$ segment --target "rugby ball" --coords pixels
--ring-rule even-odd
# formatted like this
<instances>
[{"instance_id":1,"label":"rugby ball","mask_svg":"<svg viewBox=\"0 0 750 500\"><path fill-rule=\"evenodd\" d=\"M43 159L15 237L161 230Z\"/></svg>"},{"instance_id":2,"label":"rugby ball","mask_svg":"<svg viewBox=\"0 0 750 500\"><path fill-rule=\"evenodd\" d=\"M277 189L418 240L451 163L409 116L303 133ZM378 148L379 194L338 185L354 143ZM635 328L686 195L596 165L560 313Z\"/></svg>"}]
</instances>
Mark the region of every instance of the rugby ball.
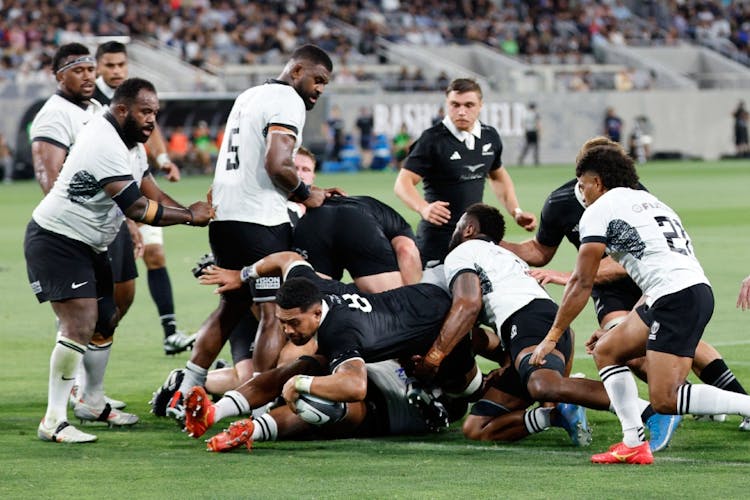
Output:
<instances>
[{"instance_id":1,"label":"rugby ball","mask_svg":"<svg viewBox=\"0 0 750 500\"><path fill-rule=\"evenodd\" d=\"M301 393L295 404L296 409L295 412L301 419L310 424L317 426L340 421L346 414L346 403L342 402L336 402L305 393Z\"/></svg>"}]
</instances>

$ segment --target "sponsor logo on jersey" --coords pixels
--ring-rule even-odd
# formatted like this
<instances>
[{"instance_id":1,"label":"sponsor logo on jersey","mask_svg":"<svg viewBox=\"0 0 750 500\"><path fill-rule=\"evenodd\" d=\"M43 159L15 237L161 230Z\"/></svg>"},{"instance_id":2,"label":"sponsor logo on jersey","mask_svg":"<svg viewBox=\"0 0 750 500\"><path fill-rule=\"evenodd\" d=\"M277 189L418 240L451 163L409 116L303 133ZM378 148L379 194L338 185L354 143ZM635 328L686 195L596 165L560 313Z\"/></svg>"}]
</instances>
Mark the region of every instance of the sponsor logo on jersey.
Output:
<instances>
[{"instance_id":1,"label":"sponsor logo on jersey","mask_svg":"<svg viewBox=\"0 0 750 500\"><path fill-rule=\"evenodd\" d=\"M517 328L516 324L513 324L511 328L510 338L513 339L517 336Z\"/></svg>"},{"instance_id":2,"label":"sponsor logo on jersey","mask_svg":"<svg viewBox=\"0 0 750 500\"><path fill-rule=\"evenodd\" d=\"M71 283L71 289L75 290L87 284L89 282L87 281L83 281L85 282L77 283L75 282Z\"/></svg>"},{"instance_id":3,"label":"sponsor logo on jersey","mask_svg":"<svg viewBox=\"0 0 750 500\"><path fill-rule=\"evenodd\" d=\"M493 144L489 143L488 144L484 144L482 147L482 156L490 156L494 154L492 150L492 145Z\"/></svg>"},{"instance_id":4,"label":"sponsor logo on jersey","mask_svg":"<svg viewBox=\"0 0 750 500\"><path fill-rule=\"evenodd\" d=\"M484 166L484 164L480 163L481 164L469 165L465 166L468 170L472 172L476 172L476 171Z\"/></svg>"},{"instance_id":5,"label":"sponsor logo on jersey","mask_svg":"<svg viewBox=\"0 0 750 500\"><path fill-rule=\"evenodd\" d=\"M656 340L656 335L660 327L660 323L658 321L654 321L652 325L651 326L650 333L648 337L648 339L653 341Z\"/></svg>"},{"instance_id":6,"label":"sponsor logo on jersey","mask_svg":"<svg viewBox=\"0 0 750 500\"><path fill-rule=\"evenodd\" d=\"M280 281L280 277L260 277L255 279L255 288L258 290L274 290L278 289L281 285Z\"/></svg>"},{"instance_id":7,"label":"sponsor logo on jersey","mask_svg":"<svg viewBox=\"0 0 750 500\"><path fill-rule=\"evenodd\" d=\"M459 151L454 151L452 155L450 156L450 160L459 160L461 159L461 155L457 152Z\"/></svg>"}]
</instances>

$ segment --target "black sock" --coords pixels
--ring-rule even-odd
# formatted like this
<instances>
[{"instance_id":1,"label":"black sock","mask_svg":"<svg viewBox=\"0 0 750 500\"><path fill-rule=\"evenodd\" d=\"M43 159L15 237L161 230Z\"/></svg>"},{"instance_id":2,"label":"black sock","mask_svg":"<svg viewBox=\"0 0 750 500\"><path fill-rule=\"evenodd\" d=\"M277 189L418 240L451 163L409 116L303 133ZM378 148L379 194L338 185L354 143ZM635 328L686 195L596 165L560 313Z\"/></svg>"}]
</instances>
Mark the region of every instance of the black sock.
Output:
<instances>
[{"instance_id":1,"label":"black sock","mask_svg":"<svg viewBox=\"0 0 750 500\"><path fill-rule=\"evenodd\" d=\"M643 411L641 414L641 418L644 423L653 415L656 413L650 403Z\"/></svg>"},{"instance_id":2,"label":"black sock","mask_svg":"<svg viewBox=\"0 0 750 500\"><path fill-rule=\"evenodd\" d=\"M161 321L165 337L175 333L176 327L174 305L171 283L166 267L148 270L148 283L150 292L153 300L156 305Z\"/></svg>"},{"instance_id":3,"label":"black sock","mask_svg":"<svg viewBox=\"0 0 750 500\"><path fill-rule=\"evenodd\" d=\"M702 371L699 378L705 383L727 391L743 394L747 394L743 387L736 378L731 370L721 358L717 358L706 366Z\"/></svg>"}]
</instances>

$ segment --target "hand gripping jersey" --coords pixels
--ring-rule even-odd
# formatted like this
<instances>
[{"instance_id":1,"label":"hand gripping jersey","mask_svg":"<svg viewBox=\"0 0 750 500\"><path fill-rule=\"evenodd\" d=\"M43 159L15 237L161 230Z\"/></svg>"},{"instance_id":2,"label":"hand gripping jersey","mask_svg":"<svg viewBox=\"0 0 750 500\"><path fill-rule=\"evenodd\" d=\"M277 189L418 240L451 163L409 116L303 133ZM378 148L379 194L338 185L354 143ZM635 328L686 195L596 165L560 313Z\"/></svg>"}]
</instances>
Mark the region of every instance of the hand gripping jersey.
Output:
<instances>
[{"instance_id":1,"label":"hand gripping jersey","mask_svg":"<svg viewBox=\"0 0 750 500\"><path fill-rule=\"evenodd\" d=\"M614 188L603 195L587 208L580 222L581 243L597 242L606 244L606 252L625 268L627 272L647 297L646 303L650 306L659 298L699 283L710 284L694 254L692 242L677 214L669 207L647 192L625 188Z\"/></svg>"},{"instance_id":2,"label":"hand gripping jersey","mask_svg":"<svg viewBox=\"0 0 750 500\"><path fill-rule=\"evenodd\" d=\"M514 254L489 241L474 239L463 242L446 256L444 269L447 282L451 288L455 279L462 273L469 272L477 275L481 283L483 303L483 316L481 321L499 332L502 325L508 317L535 299L544 299L551 300L546 292L528 272L528 265Z\"/></svg>"},{"instance_id":3,"label":"hand gripping jersey","mask_svg":"<svg viewBox=\"0 0 750 500\"><path fill-rule=\"evenodd\" d=\"M59 176L52 189L34 210L32 217L42 228L88 244L99 252L105 251L116 235L125 218L116 204L104 190L103 186L112 181L134 179L139 185L148 168L145 148L140 142L128 148L121 131L111 115L106 114L97 116L81 129Z\"/></svg>"},{"instance_id":4,"label":"hand gripping jersey","mask_svg":"<svg viewBox=\"0 0 750 500\"><path fill-rule=\"evenodd\" d=\"M213 186L213 202L216 209L215 220L248 222L266 226L274 226L290 222L286 206L288 195L286 191L275 186L265 169L265 160L267 133L275 126L279 126L296 136L295 151L301 144L306 112L304 102L292 87L282 82L274 81L244 91L236 100L229 116L216 165Z\"/></svg>"}]
</instances>

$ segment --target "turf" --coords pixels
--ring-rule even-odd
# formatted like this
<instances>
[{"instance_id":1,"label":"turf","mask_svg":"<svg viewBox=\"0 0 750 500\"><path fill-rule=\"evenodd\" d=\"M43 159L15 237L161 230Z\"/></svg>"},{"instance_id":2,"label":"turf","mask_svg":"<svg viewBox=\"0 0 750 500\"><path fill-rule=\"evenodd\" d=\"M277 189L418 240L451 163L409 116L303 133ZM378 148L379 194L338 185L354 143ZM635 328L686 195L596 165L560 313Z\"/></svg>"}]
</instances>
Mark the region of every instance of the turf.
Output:
<instances>
[{"instance_id":1,"label":"turf","mask_svg":"<svg viewBox=\"0 0 750 500\"><path fill-rule=\"evenodd\" d=\"M128 402L130 410L142 416L141 422L130 430L96 427L99 443L72 447L38 441L35 426L45 411L49 355L54 339L54 318L48 304L38 305L27 284L22 247L25 224L42 194L33 180L0 187L0 352L2 356L2 402L0 406L0 498L44 497L183 498L496 498L502 496L531 498L702 497L745 498L750 461L750 435L737 431L738 417L729 417L726 423L684 422L669 449L658 454L655 467L591 466L588 457L620 439L616 417L602 412L588 412L594 427L594 443L590 449L573 448L562 430L554 429L515 444L474 443L463 438L457 425L437 436L364 440L259 443L251 454L241 451L219 456L203 452L203 444L180 433L172 422L149 415L147 401L171 368L182 366L188 356L167 357L161 352L161 329L143 277L138 280L136 302L118 330L106 381L108 394ZM706 163L653 163L639 169L645 186L679 212L714 288L717 307L704 339L717 346L740 379L750 385L750 342L747 337L750 313L743 314L734 307L740 280L750 272L746 257L750 236L750 170L744 162ZM165 231L168 264L174 288L180 329L195 330L217 303L209 288L198 285L189 272L196 259L208 250L206 229L176 226ZM523 207L538 213L546 194L572 176L571 166L510 169ZM392 193L394 172L368 172L352 175L318 175L318 185L339 185L352 194L370 194L401 208ZM594 329L594 315L590 306L574 324L579 336L574 369L595 378L595 367L582 348L582 339ZM162 188L186 203L204 196L211 179L192 176L173 186L162 180ZM575 255L566 243L550 265L554 268L571 269ZM513 225L507 238L516 241L529 236ZM562 288L553 286L550 293L559 298ZM415 213L404 213L412 224L418 219Z\"/></svg>"}]
</instances>

